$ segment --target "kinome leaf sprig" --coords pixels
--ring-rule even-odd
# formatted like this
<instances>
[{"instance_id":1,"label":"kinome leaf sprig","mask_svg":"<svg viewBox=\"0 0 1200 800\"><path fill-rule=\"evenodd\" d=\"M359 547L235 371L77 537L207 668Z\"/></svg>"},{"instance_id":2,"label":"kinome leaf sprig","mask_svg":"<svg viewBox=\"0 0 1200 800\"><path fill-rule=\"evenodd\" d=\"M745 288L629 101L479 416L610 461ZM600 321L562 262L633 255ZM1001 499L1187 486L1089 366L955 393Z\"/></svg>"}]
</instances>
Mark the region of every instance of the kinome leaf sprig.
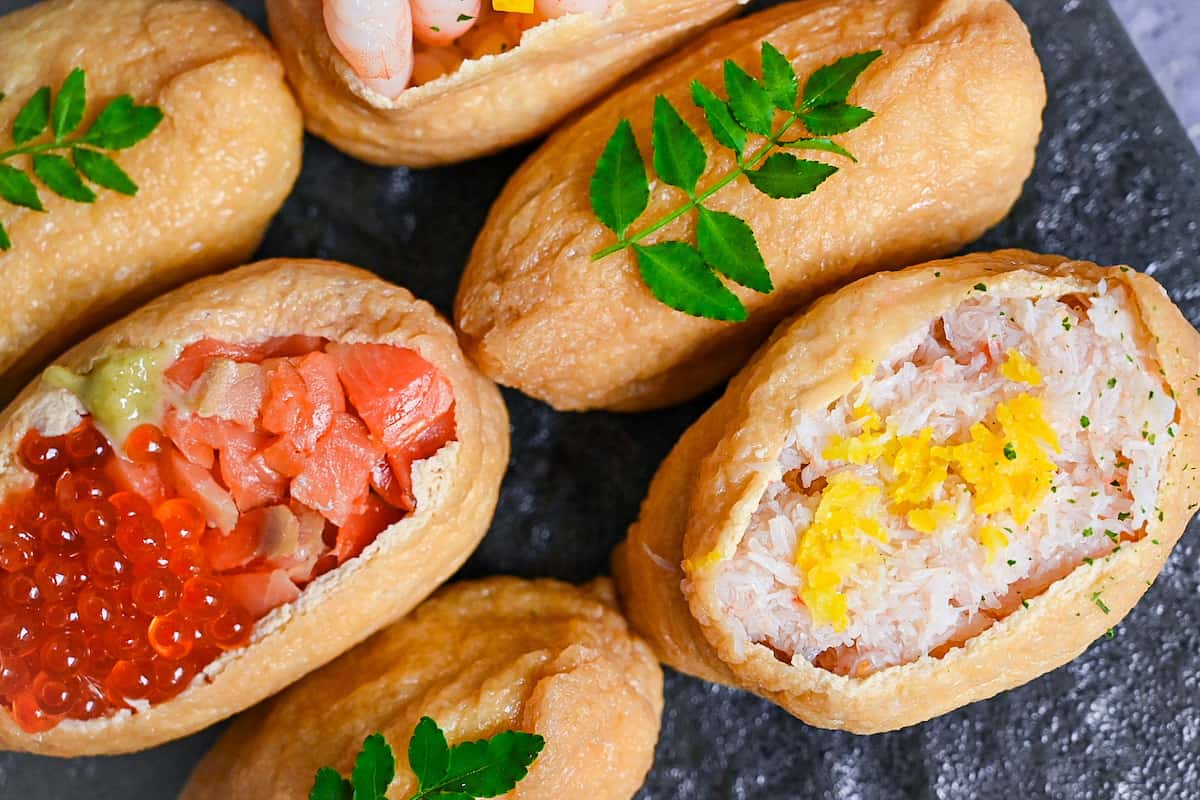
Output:
<instances>
[{"instance_id":1,"label":"kinome leaf sprig","mask_svg":"<svg viewBox=\"0 0 1200 800\"><path fill-rule=\"evenodd\" d=\"M460 742L450 747L444 733L433 719L423 716L414 730L408 749L409 764L418 781L418 790L408 800L467 800L496 797L512 790L526 775L530 766L544 747L546 741L539 735L509 730L483 740ZM349 780L330 767L323 767L317 772L309 800L386 800L386 791L395 776L395 755L381 733L375 733L367 737L356 759Z\"/></svg>"},{"instance_id":2,"label":"kinome leaf sprig","mask_svg":"<svg viewBox=\"0 0 1200 800\"><path fill-rule=\"evenodd\" d=\"M617 235L617 241L593 253L593 261L632 248L645 283L660 302L691 315L734 322L747 319L747 309L716 273L757 292L770 293L774 286L750 226L738 216L706 207L705 202L743 174L755 188L773 199L804 197L837 171L838 166L798 157L781 149L823 151L855 161L853 155L829 137L855 129L873 117L872 111L845 102L861 73L883 53L877 50L848 56L814 71L800 93L796 73L786 56L768 42L762 42L762 80L756 79L731 60L724 61L725 102L697 80L691 84L693 102L702 110L716 142L734 152L737 165L702 190L697 187L708 163L703 142L662 94L655 98L652 132L653 166L660 180L685 192L688 199L681 206L631 234L630 227L649 205L649 183L644 162L628 119L621 120L597 163L589 188L592 207L599 220ZM696 243L669 240L645 246L639 242L690 211L697 210ZM811 136L784 138L801 121ZM762 137L762 144L747 152L750 134Z\"/></svg>"},{"instance_id":3,"label":"kinome leaf sprig","mask_svg":"<svg viewBox=\"0 0 1200 800\"><path fill-rule=\"evenodd\" d=\"M145 139L161 122L164 113L157 107L135 104L130 95L122 95L109 102L86 130L76 134L84 116L87 103L84 71L77 67L66 77L52 105L50 86L41 87L18 112L11 129L13 147L0 152L0 200L36 211L45 211L37 187L29 174L7 162L20 156L29 156L33 174L51 191L68 200L84 203L94 203L97 194L84 181L130 196L137 194L137 185L112 159L100 152L126 149ZM0 250L10 250L12 243L6 230L0 221ZM71 160L53 151L70 151ZM42 139L48 128L49 138Z\"/></svg>"}]
</instances>

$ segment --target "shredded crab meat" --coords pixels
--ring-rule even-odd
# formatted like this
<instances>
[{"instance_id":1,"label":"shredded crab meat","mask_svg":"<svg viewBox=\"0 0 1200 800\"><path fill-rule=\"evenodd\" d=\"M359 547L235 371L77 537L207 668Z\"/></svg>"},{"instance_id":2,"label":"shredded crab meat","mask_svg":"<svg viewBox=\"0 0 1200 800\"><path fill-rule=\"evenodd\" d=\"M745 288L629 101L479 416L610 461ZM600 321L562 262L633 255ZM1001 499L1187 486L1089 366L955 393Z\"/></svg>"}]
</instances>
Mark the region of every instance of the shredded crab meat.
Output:
<instances>
[{"instance_id":1,"label":"shredded crab meat","mask_svg":"<svg viewBox=\"0 0 1200 800\"><path fill-rule=\"evenodd\" d=\"M1124 289L1100 283L1093 295L1035 299L990 296L981 292L894 349L892 358L877 365L824 415L793 415L792 428L771 481L733 558L718 565L718 596L741 645L764 644L789 663L811 662L841 674L859 675L943 652L966 641L1087 560L1105 557L1122 541L1137 539L1153 516L1177 408L1149 351ZM994 417L997 407L1023 395L1036 398L1061 451L1044 444L1050 486L1021 525L1008 510L981 515L971 484L952 468L930 500L941 504L935 530L922 532L887 500L896 480L885 462L849 463L831 444L864 434L863 408L871 408L893 436L917 436L930 429L933 444L958 445L970 439L972 426ZM882 531L865 544L867 533L855 546L873 554L839 575L845 614L839 626L804 604L807 576L796 558L829 483L850 481L882 501L866 496L860 506L875 505ZM1015 380L1020 371L1004 364L1015 359L1029 362L1037 379Z\"/></svg>"}]
</instances>

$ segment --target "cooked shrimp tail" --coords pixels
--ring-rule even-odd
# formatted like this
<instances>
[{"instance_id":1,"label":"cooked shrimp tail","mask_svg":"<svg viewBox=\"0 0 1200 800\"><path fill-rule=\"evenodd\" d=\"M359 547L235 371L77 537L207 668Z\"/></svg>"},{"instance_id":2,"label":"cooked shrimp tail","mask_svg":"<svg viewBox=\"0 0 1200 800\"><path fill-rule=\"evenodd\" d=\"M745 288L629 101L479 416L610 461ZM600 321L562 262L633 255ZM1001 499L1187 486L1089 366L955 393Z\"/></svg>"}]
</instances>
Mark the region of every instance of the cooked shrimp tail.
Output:
<instances>
[{"instance_id":1,"label":"cooked shrimp tail","mask_svg":"<svg viewBox=\"0 0 1200 800\"><path fill-rule=\"evenodd\" d=\"M394 100L409 84L413 67L413 14L408 0L323 0L323 14L327 31L336 48L367 87Z\"/></svg>"}]
</instances>

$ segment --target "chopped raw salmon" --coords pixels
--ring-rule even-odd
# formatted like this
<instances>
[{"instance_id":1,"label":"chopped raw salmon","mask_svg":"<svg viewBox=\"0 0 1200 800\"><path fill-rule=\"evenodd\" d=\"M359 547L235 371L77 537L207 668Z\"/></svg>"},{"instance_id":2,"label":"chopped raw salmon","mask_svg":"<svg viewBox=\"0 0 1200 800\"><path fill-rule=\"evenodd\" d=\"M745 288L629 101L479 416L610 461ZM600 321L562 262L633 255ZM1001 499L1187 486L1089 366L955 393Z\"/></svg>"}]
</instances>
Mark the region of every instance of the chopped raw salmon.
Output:
<instances>
[{"instance_id":1,"label":"chopped raw salmon","mask_svg":"<svg viewBox=\"0 0 1200 800\"><path fill-rule=\"evenodd\" d=\"M243 512L263 506L282 502L286 496L288 485L287 477L272 469L260 451L265 447L270 437L259 431L244 428L234 423L224 423L219 430L220 437L217 460L219 474L222 481L229 490L239 510Z\"/></svg>"},{"instance_id":2,"label":"chopped raw salmon","mask_svg":"<svg viewBox=\"0 0 1200 800\"><path fill-rule=\"evenodd\" d=\"M319 337L296 335L271 338L259 344L233 344L206 338L193 343L184 348L177 360L166 370L165 375L167 379L184 389L189 389L207 367L212 358L223 358L241 362L259 362L267 358L297 356L321 349L325 340Z\"/></svg>"},{"instance_id":3,"label":"chopped raw salmon","mask_svg":"<svg viewBox=\"0 0 1200 800\"><path fill-rule=\"evenodd\" d=\"M369 492L371 471L382 456L382 451L372 439L365 425L351 414L342 413L335 416L327 432L321 437L300 473L291 483L291 494L294 499L318 511L336 525L342 525L351 514L361 512Z\"/></svg>"},{"instance_id":4,"label":"chopped raw salmon","mask_svg":"<svg viewBox=\"0 0 1200 800\"><path fill-rule=\"evenodd\" d=\"M276 607L295 600L299 595L299 590L282 569L258 572L249 572L226 576L222 576L221 580L230 597L237 602L255 618L260 617Z\"/></svg>"},{"instance_id":5,"label":"chopped raw salmon","mask_svg":"<svg viewBox=\"0 0 1200 800\"><path fill-rule=\"evenodd\" d=\"M334 552L339 564L359 555L378 535L382 531L404 517L405 512L389 505L374 495L369 495L363 510L348 517L338 531Z\"/></svg>"},{"instance_id":6,"label":"chopped raw salmon","mask_svg":"<svg viewBox=\"0 0 1200 800\"><path fill-rule=\"evenodd\" d=\"M193 463L175 451L168 456L166 473L170 483L181 496L195 503L205 515L209 524L225 532L232 531L237 524L238 510L230 493L218 484L208 469Z\"/></svg>"},{"instance_id":7,"label":"chopped raw salmon","mask_svg":"<svg viewBox=\"0 0 1200 800\"><path fill-rule=\"evenodd\" d=\"M223 358L213 360L188 392L188 400L196 415L233 421L248 427L253 427L257 421L266 389L266 376L258 365L250 363L240 363Z\"/></svg>"},{"instance_id":8,"label":"chopped raw salmon","mask_svg":"<svg viewBox=\"0 0 1200 800\"><path fill-rule=\"evenodd\" d=\"M345 411L345 400L338 377L336 359L324 353L315 352L296 359L282 359L270 368L265 402L262 409L262 427L280 437L271 445L268 460L275 469L290 475L297 474L306 454L310 452L327 429L334 416Z\"/></svg>"},{"instance_id":9,"label":"chopped raw salmon","mask_svg":"<svg viewBox=\"0 0 1200 800\"><path fill-rule=\"evenodd\" d=\"M379 344L347 344L331 343L326 350L339 362L339 377L353 406L372 433L389 454L406 455L411 460L428 456L442 445L454 430L454 396L449 380L418 354L409 349Z\"/></svg>"}]
</instances>

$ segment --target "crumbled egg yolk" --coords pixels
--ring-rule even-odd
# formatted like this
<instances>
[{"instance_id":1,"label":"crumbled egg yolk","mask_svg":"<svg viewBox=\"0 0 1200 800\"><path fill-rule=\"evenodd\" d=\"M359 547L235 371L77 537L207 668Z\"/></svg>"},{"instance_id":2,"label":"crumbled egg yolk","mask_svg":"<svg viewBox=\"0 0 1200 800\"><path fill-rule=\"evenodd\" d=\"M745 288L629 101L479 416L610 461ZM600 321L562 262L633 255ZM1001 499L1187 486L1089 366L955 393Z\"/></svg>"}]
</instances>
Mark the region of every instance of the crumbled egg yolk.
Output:
<instances>
[{"instance_id":1,"label":"crumbled egg yolk","mask_svg":"<svg viewBox=\"0 0 1200 800\"><path fill-rule=\"evenodd\" d=\"M1039 371L1020 351L1010 348L1006 354L1006 359L1000 368L1001 375L1012 381L1033 386L1041 385L1043 379Z\"/></svg>"},{"instance_id":2,"label":"crumbled egg yolk","mask_svg":"<svg viewBox=\"0 0 1200 800\"><path fill-rule=\"evenodd\" d=\"M492 6L495 11L502 12L511 12L531 14L534 10L535 0L492 0Z\"/></svg>"},{"instance_id":3,"label":"crumbled egg yolk","mask_svg":"<svg viewBox=\"0 0 1200 800\"><path fill-rule=\"evenodd\" d=\"M887 543L887 535L873 508L881 493L880 488L865 483L851 473L843 471L829 477L814 515L814 521L801 538L795 561L805 580L800 596L816 622L829 623L838 632L850 625L846 597L839 590L844 577L855 567L876 557L877 549L871 540Z\"/></svg>"},{"instance_id":4,"label":"crumbled egg yolk","mask_svg":"<svg viewBox=\"0 0 1200 800\"><path fill-rule=\"evenodd\" d=\"M986 563L990 564L994 561L998 551L1008 546L1009 542L1008 536L999 527L992 525L985 525L980 529L979 536L979 540L981 544L986 550Z\"/></svg>"},{"instance_id":5,"label":"crumbled egg yolk","mask_svg":"<svg viewBox=\"0 0 1200 800\"><path fill-rule=\"evenodd\" d=\"M955 445L933 444L933 429L924 428L915 436L898 436L871 406L862 403L852 412L862 428L857 436L835 437L822 453L823 459L861 465L877 462L891 479L885 489L892 512L904 516L911 529L928 535L959 515L956 504L934 498L953 470L962 479L979 516L1007 513L1022 526L1049 492L1057 468L1047 451L1062 452L1055 434L1046 419L1043 401L1024 393L997 405L991 419L971 425L968 441ZM844 578L857 566L879 555L871 540L887 543L887 532L877 516L870 511L884 492L844 471L829 476L812 524L802 535L795 560L806 581L800 595L816 622L828 623L841 632L849 623L846 597L839 591ZM1037 386L1043 381L1040 372L1021 352L1011 348L999 371L1011 381ZM994 524L985 524L978 533L988 565L1010 543L1007 534Z\"/></svg>"}]
</instances>

